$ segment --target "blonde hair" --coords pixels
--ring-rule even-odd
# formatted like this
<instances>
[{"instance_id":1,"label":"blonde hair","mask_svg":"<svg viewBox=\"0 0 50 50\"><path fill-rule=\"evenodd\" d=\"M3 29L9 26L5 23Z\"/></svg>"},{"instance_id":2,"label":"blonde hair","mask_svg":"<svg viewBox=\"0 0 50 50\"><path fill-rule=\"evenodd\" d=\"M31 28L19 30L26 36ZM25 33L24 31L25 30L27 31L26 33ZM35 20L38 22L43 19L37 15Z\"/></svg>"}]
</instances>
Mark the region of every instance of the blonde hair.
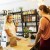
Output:
<instances>
[{"instance_id":1,"label":"blonde hair","mask_svg":"<svg viewBox=\"0 0 50 50\"><path fill-rule=\"evenodd\" d=\"M8 18L13 15L10 14L8 16L7 14L6 23L8 19Z\"/></svg>"}]
</instances>

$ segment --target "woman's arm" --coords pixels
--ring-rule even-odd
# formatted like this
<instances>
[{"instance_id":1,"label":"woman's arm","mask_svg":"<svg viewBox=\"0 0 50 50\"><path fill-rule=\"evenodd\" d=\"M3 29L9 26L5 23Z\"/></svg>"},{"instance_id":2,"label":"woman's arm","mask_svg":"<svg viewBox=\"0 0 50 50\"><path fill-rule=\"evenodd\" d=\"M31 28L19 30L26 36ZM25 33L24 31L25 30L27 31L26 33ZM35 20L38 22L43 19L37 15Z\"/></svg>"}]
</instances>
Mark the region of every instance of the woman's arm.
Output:
<instances>
[{"instance_id":1,"label":"woman's arm","mask_svg":"<svg viewBox=\"0 0 50 50\"><path fill-rule=\"evenodd\" d=\"M40 29L39 29L36 36L35 43L31 45L27 45L30 47L34 46L39 42L41 35L41 33L44 31Z\"/></svg>"},{"instance_id":2,"label":"woman's arm","mask_svg":"<svg viewBox=\"0 0 50 50\"><path fill-rule=\"evenodd\" d=\"M6 31L6 33L9 37L13 37L13 34L11 34L9 29L4 30Z\"/></svg>"},{"instance_id":3,"label":"woman's arm","mask_svg":"<svg viewBox=\"0 0 50 50\"><path fill-rule=\"evenodd\" d=\"M37 33L37 35L35 41L35 45L38 43L42 33L43 33L43 30L39 29Z\"/></svg>"}]
</instances>

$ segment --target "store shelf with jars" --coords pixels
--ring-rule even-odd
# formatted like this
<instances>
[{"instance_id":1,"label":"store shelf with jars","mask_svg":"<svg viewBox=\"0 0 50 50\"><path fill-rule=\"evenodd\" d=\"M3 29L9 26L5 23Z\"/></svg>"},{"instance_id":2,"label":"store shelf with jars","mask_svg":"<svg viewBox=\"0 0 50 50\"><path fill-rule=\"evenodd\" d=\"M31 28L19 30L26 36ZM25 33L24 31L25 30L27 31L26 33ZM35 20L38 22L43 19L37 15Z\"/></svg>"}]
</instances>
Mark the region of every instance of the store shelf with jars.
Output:
<instances>
[{"instance_id":1,"label":"store shelf with jars","mask_svg":"<svg viewBox=\"0 0 50 50\"><path fill-rule=\"evenodd\" d=\"M37 18L38 14L36 10L31 10L33 11L29 10L31 11L23 12L23 16L24 20L23 23L25 23L25 27L29 27L29 30L32 30L33 33L37 33L38 29L37 25L38 27L37 23L39 22Z\"/></svg>"},{"instance_id":2,"label":"store shelf with jars","mask_svg":"<svg viewBox=\"0 0 50 50\"><path fill-rule=\"evenodd\" d=\"M22 16L24 20L23 20L23 23L25 23L25 26L23 28L28 28L28 31L27 32L28 32L28 34L31 34L31 36L30 37L31 39L35 39L34 35L32 34L37 33L38 30L38 26L39 26L39 20L40 19L38 13L36 9L34 10L25 11L25 12L23 12L23 16ZM25 35L25 32L24 32L24 35ZM29 31L29 32L28 32Z\"/></svg>"}]
</instances>

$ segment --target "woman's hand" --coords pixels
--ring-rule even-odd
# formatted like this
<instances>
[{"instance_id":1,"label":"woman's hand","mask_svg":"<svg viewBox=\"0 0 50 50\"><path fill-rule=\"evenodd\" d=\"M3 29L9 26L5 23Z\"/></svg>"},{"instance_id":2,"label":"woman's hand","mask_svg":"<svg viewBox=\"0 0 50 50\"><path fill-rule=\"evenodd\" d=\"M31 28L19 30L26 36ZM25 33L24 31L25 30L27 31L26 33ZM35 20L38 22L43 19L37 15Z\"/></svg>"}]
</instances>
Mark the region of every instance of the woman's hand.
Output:
<instances>
[{"instance_id":1,"label":"woman's hand","mask_svg":"<svg viewBox=\"0 0 50 50\"><path fill-rule=\"evenodd\" d=\"M21 40L21 38L18 38L16 37L17 40Z\"/></svg>"},{"instance_id":2,"label":"woman's hand","mask_svg":"<svg viewBox=\"0 0 50 50\"><path fill-rule=\"evenodd\" d=\"M35 45L28 45L28 47L33 47Z\"/></svg>"},{"instance_id":3,"label":"woman's hand","mask_svg":"<svg viewBox=\"0 0 50 50\"><path fill-rule=\"evenodd\" d=\"M37 44L33 43L35 44L29 44L28 47L33 47Z\"/></svg>"}]
</instances>

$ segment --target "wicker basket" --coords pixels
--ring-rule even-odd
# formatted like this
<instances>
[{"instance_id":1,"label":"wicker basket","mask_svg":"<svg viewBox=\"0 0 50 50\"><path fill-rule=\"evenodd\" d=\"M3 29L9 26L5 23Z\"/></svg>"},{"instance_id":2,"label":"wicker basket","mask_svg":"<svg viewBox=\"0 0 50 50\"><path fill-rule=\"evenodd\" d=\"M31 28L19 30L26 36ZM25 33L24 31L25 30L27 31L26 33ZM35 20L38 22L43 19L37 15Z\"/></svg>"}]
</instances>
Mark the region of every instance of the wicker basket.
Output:
<instances>
[{"instance_id":1,"label":"wicker basket","mask_svg":"<svg viewBox=\"0 0 50 50\"><path fill-rule=\"evenodd\" d=\"M3 48L4 47L0 46L0 50L3 50Z\"/></svg>"},{"instance_id":2,"label":"wicker basket","mask_svg":"<svg viewBox=\"0 0 50 50\"><path fill-rule=\"evenodd\" d=\"M10 46L12 47L17 46L17 44L16 37L11 37L10 40Z\"/></svg>"}]
</instances>

